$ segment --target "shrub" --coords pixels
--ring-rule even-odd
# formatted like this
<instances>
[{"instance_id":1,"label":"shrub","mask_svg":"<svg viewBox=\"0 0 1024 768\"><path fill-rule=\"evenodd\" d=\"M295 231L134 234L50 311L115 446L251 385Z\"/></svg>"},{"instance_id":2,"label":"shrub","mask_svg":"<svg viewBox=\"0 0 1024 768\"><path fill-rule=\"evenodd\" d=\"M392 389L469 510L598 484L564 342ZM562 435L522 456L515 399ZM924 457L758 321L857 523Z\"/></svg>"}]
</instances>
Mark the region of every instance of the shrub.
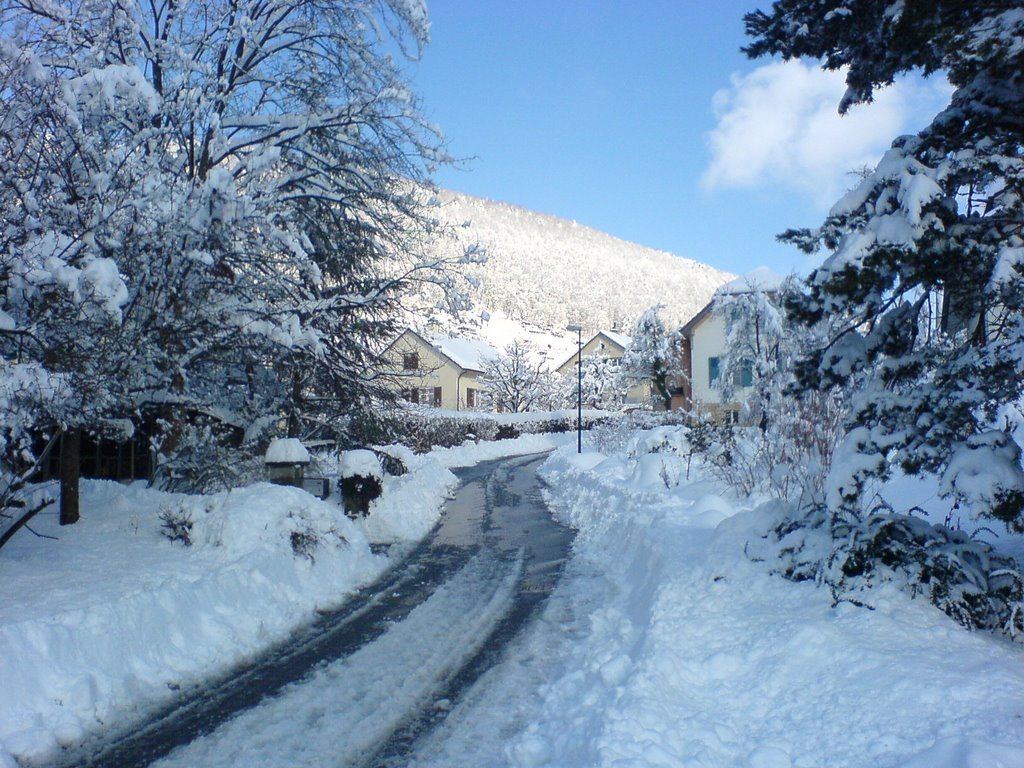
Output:
<instances>
[{"instance_id":1,"label":"shrub","mask_svg":"<svg viewBox=\"0 0 1024 768\"><path fill-rule=\"evenodd\" d=\"M158 516L161 521L161 533L171 541L179 541L186 546L192 546L191 533L194 524L190 512L181 508L164 507L159 511Z\"/></svg>"},{"instance_id":2,"label":"shrub","mask_svg":"<svg viewBox=\"0 0 1024 768\"><path fill-rule=\"evenodd\" d=\"M382 483L377 477L357 475L340 478L339 483L342 494L345 513L350 517L363 516L368 514L370 502L379 497L382 491Z\"/></svg>"},{"instance_id":3,"label":"shrub","mask_svg":"<svg viewBox=\"0 0 1024 768\"><path fill-rule=\"evenodd\" d=\"M160 459L155 472L157 485L165 490L184 493L205 494L231 489L262 479L264 472L263 458L252 453L253 445L238 447L233 429L209 419L198 418L196 422L179 425L173 448L168 449L165 440L154 440Z\"/></svg>"},{"instance_id":4,"label":"shrub","mask_svg":"<svg viewBox=\"0 0 1024 768\"><path fill-rule=\"evenodd\" d=\"M524 434L561 433L576 430L576 415L553 414L550 418L505 420L500 416L483 413L468 413L460 415L407 410L396 412L391 421L393 439L409 447L417 453L425 453L435 447L451 447L460 445L468 440L485 441L516 438ZM611 415L584 414L582 427L588 430L609 420Z\"/></svg>"},{"instance_id":5,"label":"shrub","mask_svg":"<svg viewBox=\"0 0 1024 768\"><path fill-rule=\"evenodd\" d=\"M877 511L862 519L846 514L830 515L821 505L782 519L749 553L756 559L769 561L774 571L794 581L813 580L830 588L835 602L846 601L870 607L870 589L877 585L891 582L914 597L922 595L957 622L970 629L990 629L1018 638L1024 631L1024 576L1013 559L996 554L988 544L971 538L966 533L909 516Z\"/></svg>"}]
</instances>

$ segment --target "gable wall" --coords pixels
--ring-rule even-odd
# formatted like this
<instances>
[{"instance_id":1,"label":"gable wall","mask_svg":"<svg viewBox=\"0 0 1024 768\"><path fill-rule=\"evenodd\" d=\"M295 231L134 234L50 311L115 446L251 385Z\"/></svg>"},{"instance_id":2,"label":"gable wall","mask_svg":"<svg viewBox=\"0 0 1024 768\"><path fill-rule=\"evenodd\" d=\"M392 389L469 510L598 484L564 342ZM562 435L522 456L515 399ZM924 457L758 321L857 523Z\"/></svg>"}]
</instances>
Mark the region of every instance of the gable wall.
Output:
<instances>
[{"instance_id":1,"label":"gable wall","mask_svg":"<svg viewBox=\"0 0 1024 768\"><path fill-rule=\"evenodd\" d=\"M466 410L467 390L471 388L479 390L479 372L463 370L414 333L405 331L384 356L392 389L399 393L414 388L424 390L427 395L420 398L420 404L432 405L434 387L441 387L442 397L440 407L449 410ZM407 352L416 352L419 356L420 368L416 373L403 370L403 354Z\"/></svg>"}]
</instances>

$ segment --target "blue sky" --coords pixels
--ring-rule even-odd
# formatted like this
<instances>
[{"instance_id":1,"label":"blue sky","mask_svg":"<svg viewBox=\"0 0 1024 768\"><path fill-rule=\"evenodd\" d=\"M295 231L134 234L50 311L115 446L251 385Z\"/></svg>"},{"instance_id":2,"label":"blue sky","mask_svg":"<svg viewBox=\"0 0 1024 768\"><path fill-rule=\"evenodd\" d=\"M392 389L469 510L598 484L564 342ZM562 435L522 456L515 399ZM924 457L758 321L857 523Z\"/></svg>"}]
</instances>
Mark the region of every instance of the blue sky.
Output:
<instances>
[{"instance_id":1,"label":"blue sky","mask_svg":"<svg viewBox=\"0 0 1024 768\"><path fill-rule=\"evenodd\" d=\"M791 226L815 226L853 179L849 172L876 160L897 134L922 127L949 94L944 84L914 80L897 85L871 106L841 120L834 112L843 91L841 75L822 73L811 64L750 61L738 50L744 43L742 15L758 6L757 0L635 0L428 0L433 40L410 75L428 116L444 129L452 154L466 159L458 169L443 169L435 178L441 186L578 221L616 236L741 273L763 264L782 272L805 271L812 263L792 247L776 243L773 236Z\"/></svg>"}]
</instances>

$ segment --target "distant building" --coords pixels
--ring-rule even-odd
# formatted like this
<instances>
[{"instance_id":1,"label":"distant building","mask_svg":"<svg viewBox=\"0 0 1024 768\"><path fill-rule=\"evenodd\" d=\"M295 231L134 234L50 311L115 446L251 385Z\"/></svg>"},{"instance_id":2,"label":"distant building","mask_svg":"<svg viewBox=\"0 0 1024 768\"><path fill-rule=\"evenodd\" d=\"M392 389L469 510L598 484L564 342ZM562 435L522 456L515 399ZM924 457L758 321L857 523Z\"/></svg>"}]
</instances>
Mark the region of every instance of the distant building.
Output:
<instances>
[{"instance_id":1,"label":"distant building","mask_svg":"<svg viewBox=\"0 0 1024 768\"><path fill-rule=\"evenodd\" d=\"M598 332L582 346L582 357L602 357L612 361L619 361L632 342L632 337L613 330L603 330ZM629 389L626 395L626 404L640 404L649 402L651 397L651 385L647 383L641 383ZM577 375L577 352L575 351L555 370L560 374L574 379Z\"/></svg>"},{"instance_id":2,"label":"distant building","mask_svg":"<svg viewBox=\"0 0 1024 768\"><path fill-rule=\"evenodd\" d=\"M713 310L718 297L761 291L770 294L778 291L784 278L768 268L762 267L720 286L710 302L682 327L683 341L683 367L687 377L677 402L673 398L673 408L677 407L732 419L737 418L742 402L751 394L753 382L753 365L745 365L736 370L734 384L735 401L722 404L719 390L717 386L726 350L726 318Z\"/></svg>"},{"instance_id":3,"label":"distant building","mask_svg":"<svg viewBox=\"0 0 1024 768\"><path fill-rule=\"evenodd\" d=\"M487 360L495 358L500 354L492 347L484 342L418 333L408 328L382 352L386 375L399 396L410 402L450 410L477 410L481 403L481 386L479 381Z\"/></svg>"}]
</instances>

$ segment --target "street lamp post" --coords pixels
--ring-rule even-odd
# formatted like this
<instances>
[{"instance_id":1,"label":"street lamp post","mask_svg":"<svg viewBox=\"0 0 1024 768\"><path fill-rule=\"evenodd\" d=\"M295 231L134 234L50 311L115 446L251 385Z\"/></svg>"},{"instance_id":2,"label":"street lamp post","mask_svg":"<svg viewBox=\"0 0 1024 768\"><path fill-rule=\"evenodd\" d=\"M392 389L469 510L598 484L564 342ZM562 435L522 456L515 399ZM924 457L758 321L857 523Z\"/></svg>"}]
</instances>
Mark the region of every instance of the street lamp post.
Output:
<instances>
[{"instance_id":1,"label":"street lamp post","mask_svg":"<svg viewBox=\"0 0 1024 768\"><path fill-rule=\"evenodd\" d=\"M578 376L577 399L577 443L578 453L582 454L582 365L581 361L582 349L582 327L579 325L568 325L567 330L571 332L576 332L578 336L577 345L577 366Z\"/></svg>"}]
</instances>

